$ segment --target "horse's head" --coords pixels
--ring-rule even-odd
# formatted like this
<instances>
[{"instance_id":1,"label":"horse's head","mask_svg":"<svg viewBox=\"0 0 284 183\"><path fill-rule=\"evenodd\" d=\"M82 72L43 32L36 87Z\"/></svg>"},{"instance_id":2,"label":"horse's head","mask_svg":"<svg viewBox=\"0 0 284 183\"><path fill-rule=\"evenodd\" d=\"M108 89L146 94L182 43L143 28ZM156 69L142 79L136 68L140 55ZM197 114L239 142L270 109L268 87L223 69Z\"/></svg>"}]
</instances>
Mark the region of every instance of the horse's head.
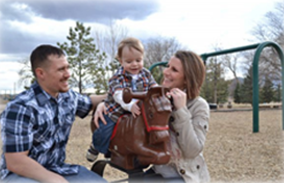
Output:
<instances>
[{"instance_id":1,"label":"horse's head","mask_svg":"<svg viewBox=\"0 0 284 183\"><path fill-rule=\"evenodd\" d=\"M152 145L153 144L158 143L165 140L165 138L168 138L168 122L170 115L171 111L171 103L169 99L166 94L169 90L169 89L161 86L157 86L149 89L148 92L138 93L132 93L130 89L125 89L123 92L123 98L125 102L130 102L132 98L140 99L142 101L141 108L142 116L146 126L146 130L151 134L150 140Z\"/></svg>"},{"instance_id":2,"label":"horse's head","mask_svg":"<svg viewBox=\"0 0 284 183\"><path fill-rule=\"evenodd\" d=\"M167 116L168 115L164 116L164 114L170 114L172 110L171 109L171 103L169 99L166 94L169 90L170 89L161 86L157 86L149 89L148 92L140 92L132 93L132 92L129 88L125 88L123 91L123 99L125 103L129 103L133 98L138 99L142 101L142 113L144 109L147 116L146 116L149 123L149 124L154 125L160 126L161 125L165 125L169 122L165 119L168 119Z\"/></svg>"}]
</instances>

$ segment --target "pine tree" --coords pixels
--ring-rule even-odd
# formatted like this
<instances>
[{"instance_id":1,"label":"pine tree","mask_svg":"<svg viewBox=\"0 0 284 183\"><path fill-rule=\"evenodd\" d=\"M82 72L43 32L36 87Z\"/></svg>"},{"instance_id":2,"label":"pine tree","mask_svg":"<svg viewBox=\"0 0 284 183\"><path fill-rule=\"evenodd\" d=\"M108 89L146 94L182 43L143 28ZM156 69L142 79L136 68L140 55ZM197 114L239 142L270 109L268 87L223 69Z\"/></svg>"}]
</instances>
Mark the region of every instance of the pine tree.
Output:
<instances>
[{"instance_id":1,"label":"pine tree","mask_svg":"<svg viewBox=\"0 0 284 183\"><path fill-rule=\"evenodd\" d=\"M219 62L218 62L217 58L211 58L206 66L206 76L205 81L202 87L201 94L201 96L205 98L209 103L223 103L228 100L227 99L229 93L228 92L228 81L224 81L226 80L221 76L224 74L224 69L221 63Z\"/></svg>"},{"instance_id":2,"label":"pine tree","mask_svg":"<svg viewBox=\"0 0 284 183\"><path fill-rule=\"evenodd\" d=\"M222 104L226 102L227 102L229 94L228 85L229 85L229 81L227 81L223 78L221 78L218 80L217 89L218 87L217 94L217 102L218 104Z\"/></svg>"},{"instance_id":3,"label":"pine tree","mask_svg":"<svg viewBox=\"0 0 284 183\"><path fill-rule=\"evenodd\" d=\"M273 84L268 75L266 75L265 78L264 86L261 88L260 93L260 102L263 103L268 103L272 101L273 101L274 95L274 91Z\"/></svg>"},{"instance_id":4,"label":"pine tree","mask_svg":"<svg viewBox=\"0 0 284 183\"><path fill-rule=\"evenodd\" d=\"M240 92L241 94L241 103L250 103L252 106L253 102L253 79L252 81L253 77L253 68L252 65L249 69L247 74L242 85L241 86Z\"/></svg>"},{"instance_id":5,"label":"pine tree","mask_svg":"<svg viewBox=\"0 0 284 183\"><path fill-rule=\"evenodd\" d=\"M104 71L103 64L104 60L106 57L105 53L100 53L95 44L93 43L94 39L90 36L90 32L91 28L89 27L85 27L81 22L76 22L76 28L69 28L69 34L67 37L69 44L66 42L62 43L57 43L60 48L65 51L69 63L71 68L72 74L71 73L70 83L71 87L78 87L80 94L86 88L93 86L93 83L97 83L96 84L95 88L100 88L99 82L93 80L102 79L103 77L102 71Z\"/></svg>"},{"instance_id":6,"label":"pine tree","mask_svg":"<svg viewBox=\"0 0 284 183\"><path fill-rule=\"evenodd\" d=\"M282 91L281 86L282 85L278 84L276 89L275 89L273 101L277 102L281 102L282 98Z\"/></svg>"},{"instance_id":7,"label":"pine tree","mask_svg":"<svg viewBox=\"0 0 284 183\"><path fill-rule=\"evenodd\" d=\"M241 104L241 87L239 83L238 82L234 91L234 102L239 104L240 102Z\"/></svg>"}]
</instances>

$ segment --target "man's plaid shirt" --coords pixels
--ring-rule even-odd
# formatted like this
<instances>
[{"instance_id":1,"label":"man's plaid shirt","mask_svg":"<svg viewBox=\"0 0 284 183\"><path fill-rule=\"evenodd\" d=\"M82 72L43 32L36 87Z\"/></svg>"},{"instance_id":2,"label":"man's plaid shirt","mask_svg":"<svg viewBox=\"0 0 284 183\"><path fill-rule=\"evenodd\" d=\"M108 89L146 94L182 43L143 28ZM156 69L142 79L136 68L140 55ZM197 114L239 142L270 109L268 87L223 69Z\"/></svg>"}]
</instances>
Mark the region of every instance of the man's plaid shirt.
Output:
<instances>
[{"instance_id":1,"label":"man's plaid shirt","mask_svg":"<svg viewBox=\"0 0 284 183\"><path fill-rule=\"evenodd\" d=\"M79 166L75 165L65 164L64 162L66 157L65 150L71 127L75 119L75 114L82 118L88 114L92 106L90 98L79 94L71 90L65 93L60 93L57 99L53 98L40 88L36 81L30 89L18 95L14 100L7 104L6 108L1 115L0 121L1 123L1 133L3 145L3 153L1 159L1 179L5 178L9 172L7 169L4 157L4 152L18 152L29 151L29 157L33 159L49 170L56 172L63 175L78 173Z\"/></svg>"},{"instance_id":2,"label":"man's plaid shirt","mask_svg":"<svg viewBox=\"0 0 284 183\"><path fill-rule=\"evenodd\" d=\"M151 86L157 85L156 82L149 71L147 69L143 68L138 75L138 79L136 80L135 87L133 87L132 81L132 77L129 73L125 71L123 67L120 67L117 71L109 81L109 90L107 99L105 102L107 109L108 115L112 120L113 122L117 122L118 118L126 111L113 99L113 94L118 90L122 90L127 87L132 89L133 92L143 92L148 91Z\"/></svg>"}]
</instances>

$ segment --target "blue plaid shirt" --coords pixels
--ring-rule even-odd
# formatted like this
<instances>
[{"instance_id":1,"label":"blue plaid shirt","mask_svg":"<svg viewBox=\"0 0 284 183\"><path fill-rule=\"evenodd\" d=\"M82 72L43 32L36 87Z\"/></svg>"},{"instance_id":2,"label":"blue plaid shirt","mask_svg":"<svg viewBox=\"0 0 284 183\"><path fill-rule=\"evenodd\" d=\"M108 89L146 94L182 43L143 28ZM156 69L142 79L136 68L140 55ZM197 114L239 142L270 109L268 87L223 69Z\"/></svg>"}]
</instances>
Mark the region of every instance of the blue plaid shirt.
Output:
<instances>
[{"instance_id":1,"label":"blue plaid shirt","mask_svg":"<svg viewBox=\"0 0 284 183\"><path fill-rule=\"evenodd\" d=\"M133 92L143 92L148 91L150 87L157 85L157 84L150 72L150 71L144 68L138 73L138 78L134 85L133 82L132 77L129 73L125 71L123 67L119 67L117 71L109 81L109 89L108 96L105 102L106 107L107 109L108 115L111 119L113 122L117 122L118 118L126 111L113 99L113 94L118 90L122 90L122 89L127 87L132 89Z\"/></svg>"},{"instance_id":2,"label":"blue plaid shirt","mask_svg":"<svg viewBox=\"0 0 284 183\"><path fill-rule=\"evenodd\" d=\"M1 133L3 145L3 152L0 163L1 171L1 179L3 179L10 173L7 169L4 154L6 152L18 152L29 151L29 156L36 161L49 170L56 172L63 175L74 174L78 173L79 166L64 163L66 156L65 151L71 128L76 115L82 118L86 116L91 109L92 105L90 98L70 90L65 93L60 93L57 99L54 98L41 89L37 82L35 82L30 89L19 94L14 100L7 104L6 108L1 115L0 121L1 123Z\"/></svg>"}]
</instances>

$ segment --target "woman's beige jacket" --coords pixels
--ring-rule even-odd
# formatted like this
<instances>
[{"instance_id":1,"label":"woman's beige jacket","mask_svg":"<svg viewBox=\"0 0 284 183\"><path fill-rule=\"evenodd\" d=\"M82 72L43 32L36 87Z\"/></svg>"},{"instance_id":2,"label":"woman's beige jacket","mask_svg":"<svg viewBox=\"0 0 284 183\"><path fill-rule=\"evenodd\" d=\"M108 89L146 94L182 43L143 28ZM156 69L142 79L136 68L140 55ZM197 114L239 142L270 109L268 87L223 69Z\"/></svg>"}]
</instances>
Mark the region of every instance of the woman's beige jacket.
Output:
<instances>
[{"instance_id":1,"label":"woman's beige jacket","mask_svg":"<svg viewBox=\"0 0 284 183\"><path fill-rule=\"evenodd\" d=\"M171 140L170 147L172 156L169 165L155 165L154 169L156 173L160 173L166 177L171 177L170 173L171 174L178 173L186 182L201 183L210 181L210 177L207 166L202 153L204 148L206 137L209 127L209 121L210 111L208 103L201 97L197 97L197 98L188 102L186 107L173 111L170 120L170 124L171 128L170 132Z\"/></svg>"}]
</instances>

